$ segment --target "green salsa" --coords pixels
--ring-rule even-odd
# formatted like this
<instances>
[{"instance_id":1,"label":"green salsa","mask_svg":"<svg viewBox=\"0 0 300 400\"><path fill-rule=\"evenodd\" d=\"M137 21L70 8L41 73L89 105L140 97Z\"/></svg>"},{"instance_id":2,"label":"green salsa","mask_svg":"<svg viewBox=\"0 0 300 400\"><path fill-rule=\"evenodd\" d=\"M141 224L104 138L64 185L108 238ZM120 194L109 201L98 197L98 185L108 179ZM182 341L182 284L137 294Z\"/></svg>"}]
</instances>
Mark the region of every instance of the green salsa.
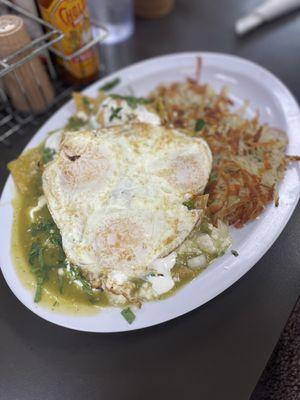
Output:
<instances>
[{"instance_id":1,"label":"green salsa","mask_svg":"<svg viewBox=\"0 0 300 400\"><path fill-rule=\"evenodd\" d=\"M14 207L15 211L14 215L12 252L17 270L21 279L26 286L35 290L35 299L45 306L59 310L78 313L79 312L91 312L96 311L109 304L105 293L99 290L93 290L91 294L78 285L78 279L72 274L65 273L61 276L60 272L66 267L65 262L65 256L61 244L61 238L57 228L48 210L47 206L44 206L34 214L34 223L30 216L30 210L37 205L39 197L42 195L41 178L41 174L37 173L26 183L27 188L26 193L19 193L14 201ZM35 272L40 266L41 262L39 250L42 249L43 262L47 267L47 273L41 288L38 287L39 275ZM29 163L30 157L26 166L26 154L22 160L22 165L23 171L30 167ZM42 145L40 147L31 151L40 152L42 160Z\"/></svg>"}]
</instances>

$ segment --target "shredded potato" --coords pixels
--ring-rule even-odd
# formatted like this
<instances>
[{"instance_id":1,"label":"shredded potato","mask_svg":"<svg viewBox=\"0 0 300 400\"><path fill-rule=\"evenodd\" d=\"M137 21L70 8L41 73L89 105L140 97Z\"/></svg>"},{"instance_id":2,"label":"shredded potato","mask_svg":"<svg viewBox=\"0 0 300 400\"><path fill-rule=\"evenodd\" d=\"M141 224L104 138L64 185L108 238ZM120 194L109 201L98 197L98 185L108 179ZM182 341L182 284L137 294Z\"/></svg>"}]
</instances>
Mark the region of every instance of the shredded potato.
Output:
<instances>
[{"instance_id":1,"label":"shredded potato","mask_svg":"<svg viewBox=\"0 0 300 400\"><path fill-rule=\"evenodd\" d=\"M244 114L247 109L247 102L239 111L233 111L234 104L225 87L220 93L216 93L209 85L200 84L195 80L189 79L184 83L174 83L168 86L161 85L150 95L164 124L182 129L189 135L203 137L207 141L213 154L213 168L206 191L209 195L208 204L208 212L215 224L219 219L240 228L249 221L258 217L263 211L269 202L273 200L278 204L277 185L283 177L284 171L288 162L298 160L300 157L290 157L285 155L287 140L286 134L282 131L260 123L258 115L251 119L246 119ZM197 69L197 80L200 75L200 65Z\"/></svg>"}]
</instances>

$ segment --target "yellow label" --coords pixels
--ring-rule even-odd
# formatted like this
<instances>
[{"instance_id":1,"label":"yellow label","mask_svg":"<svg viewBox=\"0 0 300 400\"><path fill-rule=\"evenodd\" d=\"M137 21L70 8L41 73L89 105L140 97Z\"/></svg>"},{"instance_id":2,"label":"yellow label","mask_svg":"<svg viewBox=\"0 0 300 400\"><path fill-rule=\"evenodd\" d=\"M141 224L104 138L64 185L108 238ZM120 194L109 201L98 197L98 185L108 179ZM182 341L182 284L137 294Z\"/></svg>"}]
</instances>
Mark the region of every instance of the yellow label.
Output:
<instances>
[{"instance_id":1,"label":"yellow label","mask_svg":"<svg viewBox=\"0 0 300 400\"><path fill-rule=\"evenodd\" d=\"M59 29L64 33L64 38L54 45L59 51L65 55L70 55L92 40L92 36L89 11L87 4L87 0L55 0L46 8L42 6L40 7L43 18ZM79 56L74 58L70 61L65 61L59 58L59 62L74 76L79 79L84 77L91 76L99 70L99 64L98 55L94 48L90 48Z\"/></svg>"}]
</instances>

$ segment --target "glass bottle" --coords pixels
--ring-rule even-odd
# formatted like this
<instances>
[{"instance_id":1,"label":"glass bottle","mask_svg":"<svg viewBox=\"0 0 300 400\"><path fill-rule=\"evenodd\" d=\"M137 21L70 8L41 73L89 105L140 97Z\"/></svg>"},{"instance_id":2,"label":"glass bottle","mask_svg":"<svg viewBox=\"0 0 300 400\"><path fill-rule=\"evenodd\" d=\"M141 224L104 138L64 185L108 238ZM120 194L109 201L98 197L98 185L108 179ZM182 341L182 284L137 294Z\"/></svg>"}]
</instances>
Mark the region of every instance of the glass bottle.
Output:
<instances>
[{"instance_id":1,"label":"glass bottle","mask_svg":"<svg viewBox=\"0 0 300 400\"><path fill-rule=\"evenodd\" d=\"M88 7L87 0L37 0L43 19L62 31L64 34L64 38L53 46L62 53L67 56L72 54L92 40L92 32L90 20L90 16ZM98 51L95 45L84 52L79 56L72 58L69 62L60 57L56 57L58 66L63 79L70 84L77 84L81 85L89 83L96 79L99 76L100 66Z\"/></svg>"}]
</instances>

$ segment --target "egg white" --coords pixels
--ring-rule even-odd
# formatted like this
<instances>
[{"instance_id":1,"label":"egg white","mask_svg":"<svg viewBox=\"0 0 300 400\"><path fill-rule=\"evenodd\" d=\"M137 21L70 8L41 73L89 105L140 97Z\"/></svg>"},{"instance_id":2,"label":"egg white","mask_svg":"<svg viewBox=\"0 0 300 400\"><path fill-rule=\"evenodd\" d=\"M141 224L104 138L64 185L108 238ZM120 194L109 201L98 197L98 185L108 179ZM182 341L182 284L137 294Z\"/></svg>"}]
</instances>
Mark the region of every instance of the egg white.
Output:
<instances>
[{"instance_id":1,"label":"egg white","mask_svg":"<svg viewBox=\"0 0 300 400\"><path fill-rule=\"evenodd\" d=\"M43 188L48 207L61 233L64 250L69 261L82 268L94 287L107 287L107 282L117 278L123 282L123 278L149 278L149 282L158 290L169 290L174 285L169 281L160 282L148 275L153 271L157 271L158 259L166 256L179 246L191 232L201 215L200 210L190 210L182 204L190 195L202 192L210 174L212 159L210 151L205 141L184 135L176 130L150 124L135 123L90 131L66 132L60 145L57 157L47 165L43 174ZM170 280L170 268L165 270Z\"/></svg>"}]
</instances>

